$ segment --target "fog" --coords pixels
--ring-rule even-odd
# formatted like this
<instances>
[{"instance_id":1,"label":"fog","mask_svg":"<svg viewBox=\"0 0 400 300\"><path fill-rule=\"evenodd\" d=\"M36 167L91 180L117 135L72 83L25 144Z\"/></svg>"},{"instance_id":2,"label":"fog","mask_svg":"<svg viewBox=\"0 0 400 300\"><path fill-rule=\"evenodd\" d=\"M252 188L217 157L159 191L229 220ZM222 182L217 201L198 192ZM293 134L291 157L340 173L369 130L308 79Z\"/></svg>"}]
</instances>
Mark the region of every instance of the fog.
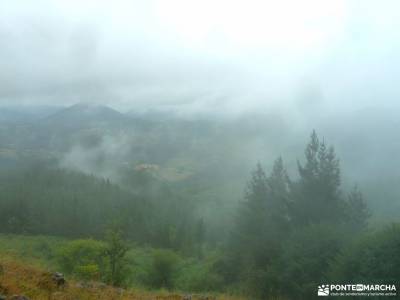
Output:
<instances>
[{"instance_id":1,"label":"fog","mask_svg":"<svg viewBox=\"0 0 400 300\"><path fill-rule=\"evenodd\" d=\"M0 2L0 299L28 299L24 294L38 298L89 299L126 299L313 299L317 296L336 296L335 284L348 287L340 295L396 296L396 278L400 278L400 260L394 254L400 253L400 159L399 118L400 38L400 1L352 0L263 0L145 0L86 1L4 0Z\"/></svg>"},{"instance_id":2,"label":"fog","mask_svg":"<svg viewBox=\"0 0 400 300\"><path fill-rule=\"evenodd\" d=\"M120 162L128 159L129 152L131 145L134 141L132 137L124 135L118 136L105 136L103 137L93 145L87 146L80 144L74 144L70 150L63 156L59 163L62 168L75 170L89 174L95 174L101 177L112 179L115 181L119 181L120 173L118 169Z\"/></svg>"},{"instance_id":3,"label":"fog","mask_svg":"<svg viewBox=\"0 0 400 300\"><path fill-rule=\"evenodd\" d=\"M34 112L39 116L49 115L49 106L68 106L77 103L89 103L107 105L124 113L128 112L136 116L144 112L151 112L165 121L165 116L221 120L225 117L237 117L239 123L231 125L230 132L238 131L241 115L258 120L264 115L273 122L261 123L263 130L239 133L231 144L232 160L245 161L252 165L258 160L272 161L272 157L282 154L294 166L297 158L292 150L300 145L314 128L335 145L346 167L344 176L367 177L374 171L382 175L397 174L390 157L399 150L399 143L393 137L397 125L400 91L395 81L399 77L400 61L398 56L400 42L398 30L400 23L397 13L400 6L396 1L387 1L383 4L375 1L330 1L308 0L297 2L287 0L278 2L268 1L159 1L146 1L87 1L80 3L73 1L3 1L0 5L0 106L45 107L44 112ZM99 145L88 149L77 143L66 149L61 165L111 175L113 157L126 157L126 138L106 134ZM181 140L186 137L175 133L175 139ZM265 127L269 133L262 135ZM20 115L22 121L28 115ZM4 119L10 119L6 112Z\"/></svg>"},{"instance_id":4,"label":"fog","mask_svg":"<svg viewBox=\"0 0 400 300\"><path fill-rule=\"evenodd\" d=\"M370 106L394 106L399 93L395 82L400 68L398 28L400 22L396 13L400 7L397 1L386 1L382 4L375 1L339 1L323 2L315 0L274 2L270 1L153 1L87 1L78 4L74 1L3 1L0 5L0 104L48 104L67 105L79 102L93 102L107 104L124 111L158 107L189 112L238 113L262 109L266 111L277 110L286 114L303 114L312 110L318 114L328 114Z\"/></svg>"}]
</instances>

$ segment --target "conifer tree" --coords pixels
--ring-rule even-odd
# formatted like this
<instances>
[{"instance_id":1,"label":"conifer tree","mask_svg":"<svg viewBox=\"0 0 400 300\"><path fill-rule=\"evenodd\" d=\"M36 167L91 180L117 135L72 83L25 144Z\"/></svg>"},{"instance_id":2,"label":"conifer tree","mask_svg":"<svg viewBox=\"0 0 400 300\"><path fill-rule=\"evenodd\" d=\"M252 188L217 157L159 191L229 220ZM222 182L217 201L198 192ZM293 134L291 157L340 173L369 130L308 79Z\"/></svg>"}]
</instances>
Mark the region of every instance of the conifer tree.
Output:
<instances>
[{"instance_id":1,"label":"conifer tree","mask_svg":"<svg viewBox=\"0 0 400 300\"><path fill-rule=\"evenodd\" d=\"M311 139L305 150L305 156L306 160L304 166L298 161L298 168L300 179L295 186L295 199L293 213L296 223L301 224L308 224L326 222L340 222L344 220L345 216L345 208L340 189L340 166L339 161L336 157L335 151L333 147L327 147L324 141L320 142L314 130L311 135Z\"/></svg>"},{"instance_id":2,"label":"conifer tree","mask_svg":"<svg viewBox=\"0 0 400 300\"><path fill-rule=\"evenodd\" d=\"M236 225L231 238L231 244L229 248L234 252L237 267L244 265L248 266L250 265L254 266L259 260L258 253L263 252L262 247L263 243L261 238L264 234L266 225L267 194L269 189L266 175L261 165L262 164L257 164L256 168L253 172L250 180L247 185L245 192L244 200L240 205L236 219Z\"/></svg>"},{"instance_id":3,"label":"conifer tree","mask_svg":"<svg viewBox=\"0 0 400 300\"><path fill-rule=\"evenodd\" d=\"M236 241L237 248L240 249L241 257L246 265L251 266L251 265L263 268L271 262L278 252L282 235L287 232L290 217L289 214L289 180L281 158L275 161L271 174L267 177L261 165L258 164L249 182L246 190L245 197L237 217L237 223L234 240Z\"/></svg>"},{"instance_id":4,"label":"conifer tree","mask_svg":"<svg viewBox=\"0 0 400 300\"><path fill-rule=\"evenodd\" d=\"M363 195L356 184L350 193L349 193L347 201L347 217L348 217L347 221L353 230L357 231L361 231L366 229L368 224L368 218L370 217L370 213L367 205L364 200Z\"/></svg>"},{"instance_id":5,"label":"conifer tree","mask_svg":"<svg viewBox=\"0 0 400 300\"><path fill-rule=\"evenodd\" d=\"M272 227L277 235L283 234L287 232L289 228L289 223L291 218L289 209L291 204L290 193L290 185L291 185L289 177L285 168L281 157L279 157L274 163L272 171L270 175L267 180L269 189L268 193L267 210L268 225Z\"/></svg>"}]
</instances>

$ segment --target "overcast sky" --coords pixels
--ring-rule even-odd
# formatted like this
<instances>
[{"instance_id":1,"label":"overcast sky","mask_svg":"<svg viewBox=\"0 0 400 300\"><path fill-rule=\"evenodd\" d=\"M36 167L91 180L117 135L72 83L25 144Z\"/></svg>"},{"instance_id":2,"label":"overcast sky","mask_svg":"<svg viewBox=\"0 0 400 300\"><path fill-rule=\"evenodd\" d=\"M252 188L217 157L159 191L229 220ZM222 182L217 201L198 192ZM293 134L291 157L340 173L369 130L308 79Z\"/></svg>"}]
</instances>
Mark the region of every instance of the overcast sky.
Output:
<instances>
[{"instance_id":1,"label":"overcast sky","mask_svg":"<svg viewBox=\"0 0 400 300\"><path fill-rule=\"evenodd\" d=\"M184 107L188 110L241 111L256 109L283 108L289 110L302 110L311 106L326 110L357 109L364 106L383 105L395 105L400 95L398 80L400 76L400 1L352 0L253 1L215 0L192 1L188 0L96 1L34 1L2 0L0 4L0 104L70 104L78 102L100 102L124 110L154 107Z\"/></svg>"}]
</instances>

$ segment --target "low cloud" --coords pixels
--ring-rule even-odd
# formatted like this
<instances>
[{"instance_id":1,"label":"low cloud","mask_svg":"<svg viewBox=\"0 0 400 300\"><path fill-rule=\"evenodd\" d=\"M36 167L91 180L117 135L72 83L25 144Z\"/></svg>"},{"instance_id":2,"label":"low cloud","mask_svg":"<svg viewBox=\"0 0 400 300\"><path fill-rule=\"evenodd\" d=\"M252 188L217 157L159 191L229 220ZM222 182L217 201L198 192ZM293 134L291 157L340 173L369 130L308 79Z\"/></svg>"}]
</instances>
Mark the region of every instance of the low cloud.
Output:
<instances>
[{"instance_id":1,"label":"low cloud","mask_svg":"<svg viewBox=\"0 0 400 300\"><path fill-rule=\"evenodd\" d=\"M84 143L78 143L72 146L72 148L63 155L59 163L60 167L77 171L83 172L87 174L95 174L98 176L115 180L119 180L121 173L120 167L129 165L128 156L130 160L133 157L129 157L133 143L133 137L122 134L112 136L106 135L90 139Z\"/></svg>"},{"instance_id":2,"label":"low cloud","mask_svg":"<svg viewBox=\"0 0 400 300\"><path fill-rule=\"evenodd\" d=\"M183 106L190 111L233 111L287 109L287 114L300 107L300 112L323 96L324 105L318 109L336 111L354 109L379 102L393 106L400 93L393 81L398 75L400 63L397 55L400 43L393 28L398 27L400 22L396 14L400 5L395 1L384 2L364 1L361 8L356 1L338 1L328 4L313 0L307 0L298 5L289 0L281 3L258 1L218 2L204 1L200 4L195 1L117 1L113 2L87 1L83 3L41 0L34 3L30 1L4 2L0 4L0 104L59 104L66 105L82 101L108 104L125 111L160 106ZM318 93L305 94L301 91L310 87Z\"/></svg>"}]
</instances>

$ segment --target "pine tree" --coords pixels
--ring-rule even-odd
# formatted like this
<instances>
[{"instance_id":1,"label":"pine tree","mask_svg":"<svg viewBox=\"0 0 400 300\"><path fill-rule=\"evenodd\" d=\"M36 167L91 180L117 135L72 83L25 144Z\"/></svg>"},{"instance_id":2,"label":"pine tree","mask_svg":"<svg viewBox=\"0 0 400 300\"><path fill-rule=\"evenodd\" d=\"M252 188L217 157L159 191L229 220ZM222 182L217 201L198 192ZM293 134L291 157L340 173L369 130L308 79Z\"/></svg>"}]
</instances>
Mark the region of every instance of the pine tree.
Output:
<instances>
[{"instance_id":1,"label":"pine tree","mask_svg":"<svg viewBox=\"0 0 400 300\"><path fill-rule=\"evenodd\" d=\"M281 157L279 157L274 163L272 171L270 175L267 180L269 189L269 199L267 203L267 214L269 226L275 229L273 232L278 235L287 233L289 227L289 223L291 218L289 209L291 204L290 193L290 185L291 185L289 177L285 168Z\"/></svg>"},{"instance_id":2,"label":"pine tree","mask_svg":"<svg viewBox=\"0 0 400 300\"><path fill-rule=\"evenodd\" d=\"M257 164L256 168L253 172L250 180L247 185L245 192L244 200L240 205L236 219L236 224L231 239L231 244L229 247L234 256L236 267L240 269L243 266L253 266L260 263L261 258L259 257L261 254L265 255L265 252L263 248L263 236L266 228L266 215L267 207L266 202L269 188L266 175L261 165Z\"/></svg>"},{"instance_id":3,"label":"pine tree","mask_svg":"<svg viewBox=\"0 0 400 300\"><path fill-rule=\"evenodd\" d=\"M292 211L296 224L306 224L326 222L341 222L345 217L344 202L341 196L340 187L340 166L339 161L336 157L335 151L333 147L327 147L324 141L320 142L315 131L313 130L310 141L306 148L305 153L306 162L304 166L298 161L298 168L300 179L295 185L295 196L296 200Z\"/></svg>"},{"instance_id":4,"label":"pine tree","mask_svg":"<svg viewBox=\"0 0 400 300\"><path fill-rule=\"evenodd\" d=\"M370 213L367 205L364 199L362 194L357 185L355 185L351 192L350 192L348 196L347 207L347 221L353 230L357 231L361 231L366 229L368 224L368 218L370 217Z\"/></svg>"},{"instance_id":5,"label":"pine tree","mask_svg":"<svg viewBox=\"0 0 400 300\"><path fill-rule=\"evenodd\" d=\"M241 206L237 218L237 224L234 237L237 250L238 248L244 263L248 266L256 266L262 268L269 265L278 252L282 235L287 233L289 221L289 180L281 158L275 161L271 175L267 177L262 167L258 164L247 186L244 201Z\"/></svg>"},{"instance_id":6,"label":"pine tree","mask_svg":"<svg viewBox=\"0 0 400 300\"><path fill-rule=\"evenodd\" d=\"M253 296L264 298L268 295L274 295L275 291L274 282L269 281L274 272L274 264L279 258L279 256L282 251L282 242L289 231L290 215L289 216L290 194L290 180L284 167L282 158L278 158L274 163L271 173L268 177L260 164L257 165L247 186L244 201L241 203L236 220L236 226L231 237L231 242L229 246L230 255L227 256L227 267L225 267L224 275L230 282L238 280L245 283L245 288L249 290Z\"/></svg>"},{"instance_id":7,"label":"pine tree","mask_svg":"<svg viewBox=\"0 0 400 300\"><path fill-rule=\"evenodd\" d=\"M206 231L205 230L205 226L204 219L202 218L200 218L197 223L196 225L195 232L195 236L197 247L197 253L198 257L202 258L203 254L203 248L205 240L205 235Z\"/></svg>"},{"instance_id":8,"label":"pine tree","mask_svg":"<svg viewBox=\"0 0 400 300\"><path fill-rule=\"evenodd\" d=\"M317 178L318 174L318 169L319 165L318 160L318 154L320 147L320 143L317 135L314 129L311 135L311 139L305 150L306 163L304 167L298 162L298 168L301 179L306 184L311 184Z\"/></svg>"}]
</instances>

